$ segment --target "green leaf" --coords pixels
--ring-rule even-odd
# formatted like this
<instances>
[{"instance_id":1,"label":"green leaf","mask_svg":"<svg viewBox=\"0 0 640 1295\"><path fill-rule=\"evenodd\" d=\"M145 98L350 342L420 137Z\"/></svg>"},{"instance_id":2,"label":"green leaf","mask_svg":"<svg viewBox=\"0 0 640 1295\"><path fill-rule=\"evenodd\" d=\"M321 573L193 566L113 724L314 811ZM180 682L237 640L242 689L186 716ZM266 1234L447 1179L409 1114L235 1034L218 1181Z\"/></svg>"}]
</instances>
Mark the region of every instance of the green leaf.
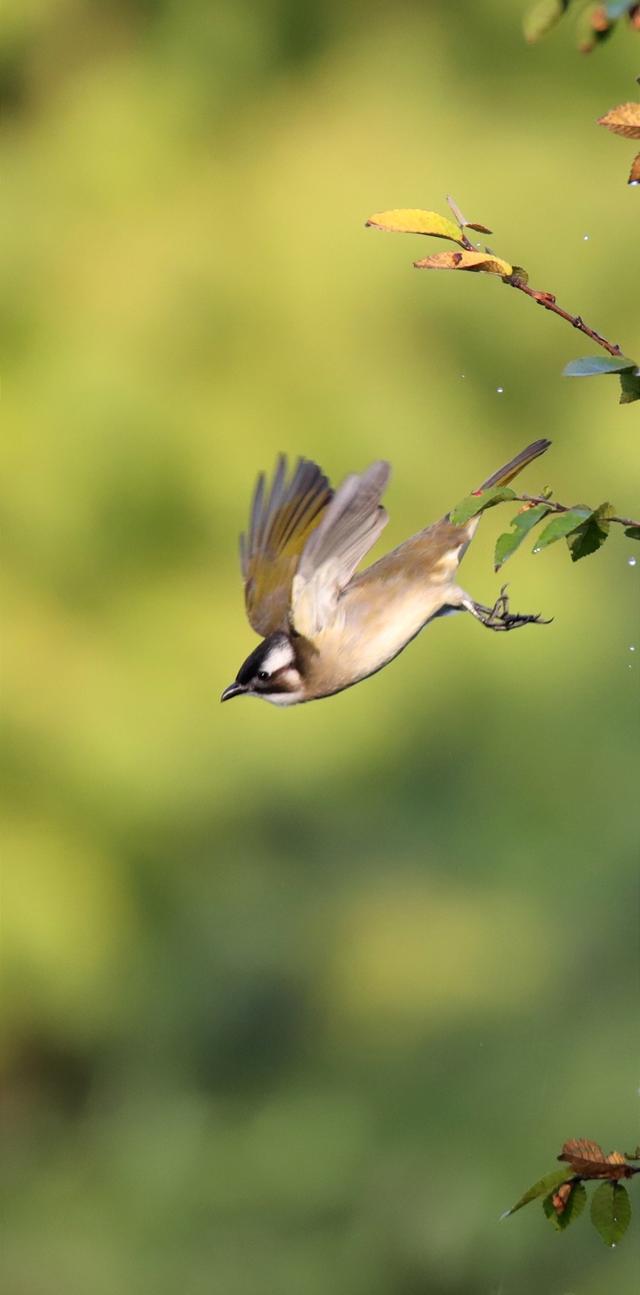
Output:
<instances>
[{"instance_id":1,"label":"green leaf","mask_svg":"<svg viewBox=\"0 0 640 1295\"><path fill-rule=\"evenodd\" d=\"M576 24L577 47L580 52L586 54L591 53L599 44L608 39L614 29L614 23L609 23L605 26L595 26L593 20L598 11L598 7L590 4L579 14Z\"/></svg>"},{"instance_id":2,"label":"green leaf","mask_svg":"<svg viewBox=\"0 0 640 1295\"><path fill-rule=\"evenodd\" d=\"M514 265L512 268L512 279L517 279L526 286L529 281L529 276L526 270L521 266Z\"/></svg>"},{"instance_id":3,"label":"green leaf","mask_svg":"<svg viewBox=\"0 0 640 1295\"><path fill-rule=\"evenodd\" d=\"M632 1161L640 1161L640 1145L638 1145L633 1153L629 1153L625 1152L625 1159Z\"/></svg>"},{"instance_id":4,"label":"green leaf","mask_svg":"<svg viewBox=\"0 0 640 1295\"><path fill-rule=\"evenodd\" d=\"M456 525L461 525L477 514L494 505L515 497L515 491L509 487L500 486L468 496L457 504L450 512L450 520Z\"/></svg>"},{"instance_id":5,"label":"green leaf","mask_svg":"<svg viewBox=\"0 0 640 1295\"><path fill-rule=\"evenodd\" d=\"M459 244L463 244L463 236L460 230L452 221L436 212L417 209L393 209L375 214L367 220L366 226L372 227L391 232L402 232L446 238Z\"/></svg>"},{"instance_id":6,"label":"green leaf","mask_svg":"<svg viewBox=\"0 0 640 1295\"><path fill-rule=\"evenodd\" d=\"M602 503L584 523L568 535L567 542L573 562L575 562L595 552L603 545L609 534L609 519L614 512L613 506L608 503Z\"/></svg>"},{"instance_id":7,"label":"green leaf","mask_svg":"<svg viewBox=\"0 0 640 1295\"><path fill-rule=\"evenodd\" d=\"M625 529L625 535L631 539L640 540L640 526L632 526Z\"/></svg>"},{"instance_id":8,"label":"green leaf","mask_svg":"<svg viewBox=\"0 0 640 1295\"><path fill-rule=\"evenodd\" d=\"M632 370L626 370L620 373L620 381L621 393L619 403L622 404L632 403L640 398L640 369L637 368Z\"/></svg>"},{"instance_id":9,"label":"green leaf","mask_svg":"<svg viewBox=\"0 0 640 1295\"><path fill-rule=\"evenodd\" d=\"M555 1208L553 1202L553 1193L549 1194L543 1201L543 1211L557 1231L563 1231L583 1212L587 1199L586 1189L581 1182L577 1181L572 1186L570 1194L567 1199L563 1210L559 1213Z\"/></svg>"},{"instance_id":10,"label":"green leaf","mask_svg":"<svg viewBox=\"0 0 640 1295\"><path fill-rule=\"evenodd\" d=\"M614 373L618 373L625 370L632 370L636 368L636 362L624 356L618 357L586 356L568 363L563 370L563 376L577 377L592 376Z\"/></svg>"},{"instance_id":11,"label":"green leaf","mask_svg":"<svg viewBox=\"0 0 640 1295\"><path fill-rule=\"evenodd\" d=\"M509 1209L502 1217L508 1217L532 1201L542 1196L547 1196L571 1178L571 1172L566 1168L552 1171L537 1182L524 1193L514 1206Z\"/></svg>"},{"instance_id":12,"label":"green leaf","mask_svg":"<svg viewBox=\"0 0 640 1295\"><path fill-rule=\"evenodd\" d=\"M545 35L559 20L568 7L570 0L540 0L525 14L523 21L523 29L526 40L530 43L535 43Z\"/></svg>"},{"instance_id":13,"label":"green leaf","mask_svg":"<svg viewBox=\"0 0 640 1295\"><path fill-rule=\"evenodd\" d=\"M494 568L497 573L506 561L517 549L526 537L535 526L550 510L547 504L539 504L516 515L512 520L511 525L514 529L499 536L495 546Z\"/></svg>"},{"instance_id":14,"label":"green leaf","mask_svg":"<svg viewBox=\"0 0 640 1295\"><path fill-rule=\"evenodd\" d=\"M591 1221L606 1245L613 1246L622 1238L628 1227L631 1215L631 1207L629 1197L625 1187L618 1183L607 1182L602 1183L593 1194L591 1202Z\"/></svg>"},{"instance_id":15,"label":"green leaf","mask_svg":"<svg viewBox=\"0 0 640 1295\"><path fill-rule=\"evenodd\" d=\"M536 553L565 537L582 524L591 516L592 510L587 507L577 507L562 513L556 514L554 518L544 529L538 538L532 553Z\"/></svg>"}]
</instances>

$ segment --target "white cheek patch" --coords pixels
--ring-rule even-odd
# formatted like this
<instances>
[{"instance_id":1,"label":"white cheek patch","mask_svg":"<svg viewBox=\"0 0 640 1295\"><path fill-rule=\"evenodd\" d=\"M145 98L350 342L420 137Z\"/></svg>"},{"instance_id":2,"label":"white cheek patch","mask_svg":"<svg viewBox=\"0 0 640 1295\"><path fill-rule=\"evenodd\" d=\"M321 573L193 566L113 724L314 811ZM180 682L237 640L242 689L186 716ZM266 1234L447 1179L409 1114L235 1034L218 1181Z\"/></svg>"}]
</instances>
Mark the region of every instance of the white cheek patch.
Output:
<instances>
[{"instance_id":1,"label":"white cheek patch","mask_svg":"<svg viewBox=\"0 0 640 1295\"><path fill-rule=\"evenodd\" d=\"M286 640L275 644L264 659L261 668L271 675L280 670L293 664L293 653L290 645Z\"/></svg>"}]
</instances>

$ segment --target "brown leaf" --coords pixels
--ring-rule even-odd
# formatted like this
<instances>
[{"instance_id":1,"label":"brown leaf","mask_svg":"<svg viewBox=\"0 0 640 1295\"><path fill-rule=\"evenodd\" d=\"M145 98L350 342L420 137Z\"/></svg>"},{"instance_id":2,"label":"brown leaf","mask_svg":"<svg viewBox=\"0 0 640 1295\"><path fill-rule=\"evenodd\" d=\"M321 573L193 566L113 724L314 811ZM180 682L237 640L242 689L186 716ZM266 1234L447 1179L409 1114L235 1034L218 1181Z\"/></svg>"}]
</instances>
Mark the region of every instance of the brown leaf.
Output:
<instances>
[{"instance_id":1,"label":"brown leaf","mask_svg":"<svg viewBox=\"0 0 640 1295\"><path fill-rule=\"evenodd\" d=\"M614 1152L606 1157L599 1144L586 1139L576 1139L565 1142L559 1160L568 1162L575 1173L582 1178L615 1180L632 1176L633 1171L619 1152Z\"/></svg>"},{"instance_id":2,"label":"brown leaf","mask_svg":"<svg viewBox=\"0 0 640 1295\"><path fill-rule=\"evenodd\" d=\"M628 184L633 186L640 185L640 152L635 157L632 163L628 179Z\"/></svg>"},{"instance_id":3,"label":"brown leaf","mask_svg":"<svg viewBox=\"0 0 640 1295\"><path fill-rule=\"evenodd\" d=\"M574 1186L574 1182L565 1182L560 1187L552 1196L552 1203L556 1213L560 1214L564 1212L568 1201L571 1195Z\"/></svg>"},{"instance_id":4,"label":"brown leaf","mask_svg":"<svg viewBox=\"0 0 640 1295\"><path fill-rule=\"evenodd\" d=\"M598 32L607 32L611 24L604 5L599 5L591 15L591 24L594 30Z\"/></svg>"},{"instance_id":5,"label":"brown leaf","mask_svg":"<svg viewBox=\"0 0 640 1295\"><path fill-rule=\"evenodd\" d=\"M512 273L512 266L505 261L491 254L478 252L465 251L458 251L437 253L413 263L416 268L439 270L463 270L475 272L485 272L499 275L503 277L510 277Z\"/></svg>"},{"instance_id":6,"label":"brown leaf","mask_svg":"<svg viewBox=\"0 0 640 1295\"><path fill-rule=\"evenodd\" d=\"M447 202L457 222L461 228L467 228L490 235L493 231L484 225L478 222L469 222L464 216L461 210L451 195L447 195Z\"/></svg>"},{"instance_id":7,"label":"brown leaf","mask_svg":"<svg viewBox=\"0 0 640 1295\"><path fill-rule=\"evenodd\" d=\"M598 119L598 124L602 125L614 133L621 135L627 138L640 139L640 103L628 103L617 106Z\"/></svg>"}]
</instances>

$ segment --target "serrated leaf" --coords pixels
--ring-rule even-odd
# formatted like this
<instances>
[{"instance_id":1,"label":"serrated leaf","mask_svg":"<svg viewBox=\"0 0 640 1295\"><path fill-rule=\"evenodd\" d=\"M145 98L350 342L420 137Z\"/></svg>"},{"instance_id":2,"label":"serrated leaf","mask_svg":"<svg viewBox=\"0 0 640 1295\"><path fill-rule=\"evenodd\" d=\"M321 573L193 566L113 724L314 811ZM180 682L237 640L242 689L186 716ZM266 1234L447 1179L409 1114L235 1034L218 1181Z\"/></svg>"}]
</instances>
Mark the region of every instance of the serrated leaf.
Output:
<instances>
[{"instance_id":1,"label":"serrated leaf","mask_svg":"<svg viewBox=\"0 0 640 1295\"><path fill-rule=\"evenodd\" d=\"M366 225L386 231L426 235L448 239L462 245L463 239L461 231L451 220L435 212L418 209L394 209L375 214L367 220Z\"/></svg>"},{"instance_id":2,"label":"serrated leaf","mask_svg":"<svg viewBox=\"0 0 640 1295\"><path fill-rule=\"evenodd\" d=\"M490 253L473 252L464 250L453 252L449 251L435 254L414 263L414 268L438 270L462 270L497 274L503 277L510 277L512 273L512 265Z\"/></svg>"},{"instance_id":3,"label":"serrated leaf","mask_svg":"<svg viewBox=\"0 0 640 1295\"><path fill-rule=\"evenodd\" d=\"M494 568L496 573L517 549L526 537L550 510L547 504L539 504L516 515L512 520L511 525L514 529L499 536L496 543L494 559Z\"/></svg>"},{"instance_id":4,"label":"serrated leaf","mask_svg":"<svg viewBox=\"0 0 640 1295\"><path fill-rule=\"evenodd\" d=\"M628 357L585 356L570 362L566 365L563 371L563 376L583 377L588 376L597 376L605 374L617 373L636 367L636 362Z\"/></svg>"},{"instance_id":5,"label":"serrated leaf","mask_svg":"<svg viewBox=\"0 0 640 1295\"><path fill-rule=\"evenodd\" d=\"M572 1183L565 1183L557 1191L550 1194L543 1200L543 1208L546 1216L558 1231L564 1231L583 1212L587 1199L587 1193L582 1183L577 1181Z\"/></svg>"},{"instance_id":6,"label":"serrated leaf","mask_svg":"<svg viewBox=\"0 0 640 1295\"><path fill-rule=\"evenodd\" d=\"M498 486L484 491L468 496L457 504L450 512L450 520L456 525L462 525L473 517L488 508L504 501L515 498L515 491L505 486Z\"/></svg>"},{"instance_id":7,"label":"serrated leaf","mask_svg":"<svg viewBox=\"0 0 640 1295\"><path fill-rule=\"evenodd\" d=\"M568 1172L566 1169L553 1171L539 1180L522 1195L513 1207L507 1211L503 1217L511 1215L532 1201L542 1196L547 1196L568 1180Z\"/></svg>"},{"instance_id":8,"label":"serrated leaf","mask_svg":"<svg viewBox=\"0 0 640 1295\"><path fill-rule=\"evenodd\" d=\"M584 506L574 508L563 513L557 514L554 518L544 529L539 536L533 549L534 554L554 543L564 538L579 526L583 524L591 515L592 510Z\"/></svg>"},{"instance_id":9,"label":"serrated leaf","mask_svg":"<svg viewBox=\"0 0 640 1295\"><path fill-rule=\"evenodd\" d=\"M618 1183L603 1182L592 1195L590 1214L592 1223L606 1245L614 1246L626 1232L631 1216L631 1207L629 1197L625 1187Z\"/></svg>"},{"instance_id":10,"label":"serrated leaf","mask_svg":"<svg viewBox=\"0 0 640 1295\"><path fill-rule=\"evenodd\" d=\"M640 185L640 151L634 158L631 166L628 179L628 185L633 186Z\"/></svg>"},{"instance_id":11,"label":"serrated leaf","mask_svg":"<svg viewBox=\"0 0 640 1295\"><path fill-rule=\"evenodd\" d=\"M622 404L632 403L640 398L640 370L635 369L622 371L619 376L621 392L619 403Z\"/></svg>"},{"instance_id":12,"label":"serrated leaf","mask_svg":"<svg viewBox=\"0 0 640 1295\"><path fill-rule=\"evenodd\" d=\"M625 534L628 538L636 540L640 540L640 526L632 526L625 529ZM640 1158L640 1146L638 1149L639 1153L637 1157L632 1158Z\"/></svg>"},{"instance_id":13,"label":"serrated leaf","mask_svg":"<svg viewBox=\"0 0 640 1295\"><path fill-rule=\"evenodd\" d=\"M587 520L567 537L567 542L573 562L575 562L595 552L603 545L609 534L609 518L614 512L612 505L605 503L597 508Z\"/></svg>"},{"instance_id":14,"label":"serrated leaf","mask_svg":"<svg viewBox=\"0 0 640 1295\"><path fill-rule=\"evenodd\" d=\"M565 1142L561 1153L558 1159L567 1162L576 1174L583 1178L607 1178L613 1180L622 1177L630 1177L632 1172L626 1164L623 1154L615 1151L606 1156L599 1144L587 1139L572 1139ZM596 512L607 509L610 515L613 510L611 505L603 503Z\"/></svg>"},{"instance_id":15,"label":"serrated leaf","mask_svg":"<svg viewBox=\"0 0 640 1295\"><path fill-rule=\"evenodd\" d=\"M598 119L598 123L616 134L633 139L640 139L640 103L631 102L617 106Z\"/></svg>"},{"instance_id":16,"label":"serrated leaf","mask_svg":"<svg viewBox=\"0 0 640 1295\"><path fill-rule=\"evenodd\" d=\"M559 20L568 7L570 0L539 0L525 15L523 21L523 29L526 40L530 43L534 43L541 39Z\"/></svg>"}]
</instances>

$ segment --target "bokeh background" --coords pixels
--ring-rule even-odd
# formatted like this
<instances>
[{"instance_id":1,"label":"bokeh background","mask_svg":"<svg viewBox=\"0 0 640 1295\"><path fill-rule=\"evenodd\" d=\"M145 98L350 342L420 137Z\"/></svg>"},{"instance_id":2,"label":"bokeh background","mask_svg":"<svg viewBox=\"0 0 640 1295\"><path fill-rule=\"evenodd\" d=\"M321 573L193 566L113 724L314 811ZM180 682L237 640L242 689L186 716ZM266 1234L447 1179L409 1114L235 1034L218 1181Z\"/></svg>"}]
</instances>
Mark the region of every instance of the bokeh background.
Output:
<instances>
[{"instance_id":1,"label":"bokeh background","mask_svg":"<svg viewBox=\"0 0 640 1295\"><path fill-rule=\"evenodd\" d=\"M8 1295L568 1295L631 1290L632 1240L609 1253L583 1218L566 1236L554 1236L537 1205L501 1224L498 1215L552 1163L565 1137L586 1135L623 1150L636 1143L635 994L640 563L620 531L597 556L573 567L563 544L536 558L523 549L507 567L515 607L554 616L552 627L495 637L464 616L435 624L387 671L341 697L285 712L249 701L220 708L217 697L255 642L244 617L236 550L255 476L280 450L317 458L334 480L382 455L395 465L382 550L440 514L530 439L548 433L554 448L522 481L532 491L550 483L563 502L612 500L622 513L639 514L638 405L618 408L615 380L563 381L563 363L593 348L559 321L489 278L416 275L410 265L430 244L363 229L370 213L399 205L443 208L445 192L494 230L493 248L529 269L532 280L638 356L638 193L625 186L632 145L595 128L596 116L634 95L638 43L622 29L589 60L577 56L568 24L535 50L522 42L519 4L263 0L4 0L0 22L3 112L0 323L3 379L4 707L1 752L8 804L5 850L3 1089L6 1131L4 1287ZM490 558L510 512L489 514L465 563L465 584L486 603L499 589Z\"/></svg>"}]
</instances>

